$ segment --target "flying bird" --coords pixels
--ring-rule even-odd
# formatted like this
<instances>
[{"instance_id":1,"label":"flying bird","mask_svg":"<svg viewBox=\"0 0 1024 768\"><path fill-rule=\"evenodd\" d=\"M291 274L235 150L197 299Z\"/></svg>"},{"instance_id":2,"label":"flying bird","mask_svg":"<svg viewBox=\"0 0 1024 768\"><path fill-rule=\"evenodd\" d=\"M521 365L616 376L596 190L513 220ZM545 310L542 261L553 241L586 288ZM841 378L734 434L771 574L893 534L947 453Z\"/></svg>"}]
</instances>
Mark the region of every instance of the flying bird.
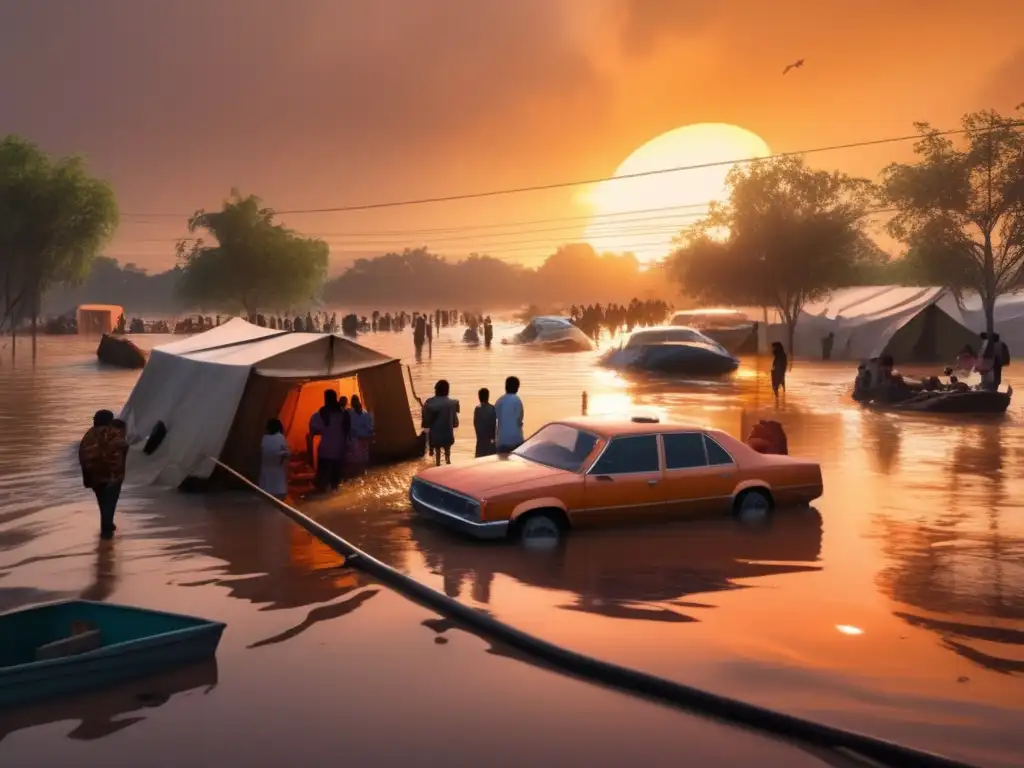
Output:
<instances>
[{"instance_id":1,"label":"flying bird","mask_svg":"<svg viewBox=\"0 0 1024 768\"><path fill-rule=\"evenodd\" d=\"M804 59L802 58L786 66L782 74L785 75L792 69L798 69L802 67L804 63Z\"/></svg>"}]
</instances>

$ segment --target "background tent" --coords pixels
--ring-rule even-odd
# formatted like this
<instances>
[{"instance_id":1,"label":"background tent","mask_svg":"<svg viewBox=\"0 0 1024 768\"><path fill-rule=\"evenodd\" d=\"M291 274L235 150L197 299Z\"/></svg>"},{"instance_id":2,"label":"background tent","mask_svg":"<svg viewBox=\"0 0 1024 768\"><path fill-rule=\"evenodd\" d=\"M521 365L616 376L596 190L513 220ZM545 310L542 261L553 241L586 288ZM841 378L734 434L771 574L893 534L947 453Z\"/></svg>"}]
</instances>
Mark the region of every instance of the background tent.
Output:
<instances>
[{"instance_id":1,"label":"background tent","mask_svg":"<svg viewBox=\"0 0 1024 768\"><path fill-rule=\"evenodd\" d=\"M994 329L1007 344L1012 356L1019 351L1024 354L1024 292L999 296L996 301L994 309ZM964 313L970 326L980 331L985 329L986 322L980 296L973 294L964 297Z\"/></svg>"},{"instance_id":2,"label":"background tent","mask_svg":"<svg viewBox=\"0 0 1024 768\"><path fill-rule=\"evenodd\" d=\"M954 297L947 289L935 287L866 286L836 290L826 300L806 306L798 319L794 341L796 355L800 357L821 358L822 340L829 332L835 333L832 359L862 360L886 354L892 355L897 364L952 362L967 343L977 350L980 342L978 333L970 328ZM768 328L767 341L786 341L786 329L777 320Z\"/></svg>"},{"instance_id":3,"label":"background tent","mask_svg":"<svg viewBox=\"0 0 1024 768\"><path fill-rule=\"evenodd\" d=\"M127 422L130 437L146 438L161 420L167 427L167 435L153 455L142 454L141 444L132 449L128 463L129 480L179 485L186 480L225 480L206 457L213 456L254 480L258 478L260 441L268 418L279 417L284 424L289 441L296 449L304 448L309 415L323 403L323 390L329 387L349 395L358 393L375 419L376 437L372 452L374 461L391 461L422 455L422 444L413 424L402 363L333 334L295 333L258 327L238 318L207 332L155 348L120 416Z\"/></svg>"},{"instance_id":4,"label":"background tent","mask_svg":"<svg viewBox=\"0 0 1024 768\"><path fill-rule=\"evenodd\" d=\"M90 304L77 307L76 312L76 320L78 333L92 335L110 334L116 329L118 321L123 312L122 307L115 305L100 305Z\"/></svg>"}]
</instances>

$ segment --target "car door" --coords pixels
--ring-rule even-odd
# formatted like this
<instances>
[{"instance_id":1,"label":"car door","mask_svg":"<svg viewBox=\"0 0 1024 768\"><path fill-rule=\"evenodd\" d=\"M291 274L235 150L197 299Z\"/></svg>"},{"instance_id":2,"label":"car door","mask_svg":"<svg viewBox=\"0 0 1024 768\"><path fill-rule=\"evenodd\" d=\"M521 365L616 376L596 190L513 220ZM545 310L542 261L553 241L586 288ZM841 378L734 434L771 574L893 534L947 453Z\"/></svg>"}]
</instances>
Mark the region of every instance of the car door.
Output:
<instances>
[{"instance_id":1,"label":"car door","mask_svg":"<svg viewBox=\"0 0 1024 768\"><path fill-rule=\"evenodd\" d=\"M656 434L617 437L612 439L598 457L585 476L585 510L573 518L587 524L618 523L647 519L664 515L661 461L659 441Z\"/></svg>"},{"instance_id":2,"label":"car door","mask_svg":"<svg viewBox=\"0 0 1024 768\"><path fill-rule=\"evenodd\" d=\"M662 433L661 438L665 462L665 470L663 482L666 514L673 517L687 517L727 511L738 479L738 468L732 456L715 440L701 431Z\"/></svg>"}]
</instances>

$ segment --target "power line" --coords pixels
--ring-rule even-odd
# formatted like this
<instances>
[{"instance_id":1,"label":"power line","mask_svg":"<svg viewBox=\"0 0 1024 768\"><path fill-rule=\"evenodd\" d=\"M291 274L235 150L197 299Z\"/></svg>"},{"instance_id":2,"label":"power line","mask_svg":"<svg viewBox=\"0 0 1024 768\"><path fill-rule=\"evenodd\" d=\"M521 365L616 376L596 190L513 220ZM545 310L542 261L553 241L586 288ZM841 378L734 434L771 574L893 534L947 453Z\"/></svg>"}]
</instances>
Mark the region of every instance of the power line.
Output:
<instances>
[{"instance_id":1,"label":"power line","mask_svg":"<svg viewBox=\"0 0 1024 768\"><path fill-rule=\"evenodd\" d=\"M312 233L302 233L308 237L320 236L329 245L369 250L407 247L417 245L470 241L480 246L473 250L485 250L493 246L509 245L509 241L497 241L493 239L528 235L561 232L568 230L576 231L577 226L568 225L561 227L463 235L421 237L414 234L405 239L399 241L378 239L349 240L348 234L327 235ZM584 241L588 239L612 239L635 234L669 234L682 231L687 225L704 216L702 211L670 217L650 217L620 222L599 222L595 227L588 227L579 236ZM193 240L198 238L139 238L120 244L121 248L136 243L158 243L169 244ZM556 247L573 241L559 235L553 235L538 240L518 241L552 245ZM893 212L895 208L876 208L865 211L864 217Z\"/></svg>"},{"instance_id":2,"label":"power line","mask_svg":"<svg viewBox=\"0 0 1024 768\"><path fill-rule=\"evenodd\" d=\"M747 164L758 161L784 158L840 150L882 145L918 139L928 136L948 136L969 133L972 129L956 129L945 131L937 131L855 142L773 154L762 157L751 157L725 161L719 161L638 172L616 176L552 183L479 192L356 205L308 209L276 210L276 215L292 215L351 212L485 198L530 192L544 191L673 173L717 167ZM192 214L152 213L124 215L144 217L186 217ZM1016 127L1024 124L1024 122L1007 122L1000 127Z\"/></svg>"},{"instance_id":3,"label":"power line","mask_svg":"<svg viewBox=\"0 0 1024 768\"><path fill-rule=\"evenodd\" d=\"M659 213L671 211L680 211L704 209L716 201L705 202L614 212L509 222L498 222L434 228L381 230L362 232L339 233L339 235L365 236L388 235L403 235L457 232L478 229L484 229L554 223L566 221L578 221L633 216L637 214ZM128 224L165 225L164 221L129 221ZM333 233L304 232L305 236L334 236ZM122 214L122 216L130 216L134 214Z\"/></svg>"},{"instance_id":4,"label":"power line","mask_svg":"<svg viewBox=\"0 0 1024 768\"><path fill-rule=\"evenodd\" d=\"M529 229L514 231L471 234L441 235L425 235L411 234L396 240L394 235L387 238L367 238L352 240L357 235L339 234L328 235L313 233L302 233L307 237L317 237L330 244L373 247L399 247L418 242L440 243L449 242L472 241L485 247L496 238L503 238L534 234L555 233L569 233L565 235L551 235L544 240L564 242L566 235L570 237L578 233L580 237L605 237L638 232L653 232L664 230L679 231L703 215L702 211L670 218L660 217L626 221L623 226L616 222L600 222L596 225L588 226L584 232L579 232L580 225L567 225L551 228ZM176 243L182 240L194 241L200 238L139 238L129 242Z\"/></svg>"}]
</instances>

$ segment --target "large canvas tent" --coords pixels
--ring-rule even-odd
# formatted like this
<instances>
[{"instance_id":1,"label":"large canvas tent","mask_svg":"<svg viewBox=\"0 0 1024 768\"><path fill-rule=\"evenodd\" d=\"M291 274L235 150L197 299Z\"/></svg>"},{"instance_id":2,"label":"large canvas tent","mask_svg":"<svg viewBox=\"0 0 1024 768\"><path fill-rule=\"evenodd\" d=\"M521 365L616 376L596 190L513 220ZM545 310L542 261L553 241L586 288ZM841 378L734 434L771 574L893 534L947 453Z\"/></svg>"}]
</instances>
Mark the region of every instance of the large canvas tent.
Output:
<instances>
[{"instance_id":1,"label":"large canvas tent","mask_svg":"<svg viewBox=\"0 0 1024 768\"><path fill-rule=\"evenodd\" d=\"M1024 293L1014 293L997 296L994 308L994 329L1007 344L1012 354L1024 349ZM987 324L980 296L972 294L964 297L964 312L971 327L983 330Z\"/></svg>"},{"instance_id":2,"label":"large canvas tent","mask_svg":"<svg viewBox=\"0 0 1024 768\"><path fill-rule=\"evenodd\" d=\"M892 355L897 364L952 362L967 343L977 350L980 342L978 333L970 328L953 295L947 289L936 287L866 286L835 290L827 299L806 306L798 319L794 339L795 354L802 357L822 357L822 338L830 332L835 334L832 359L861 360L883 355ZM768 333L768 341L786 341L785 327L773 322Z\"/></svg>"},{"instance_id":3,"label":"large canvas tent","mask_svg":"<svg viewBox=\"0 0 1024 768\"><path fill-rule=\"evenodd\" d=\"M214 457L254 480L258 477L260 443L268 418L280 418L293 451L304 450L309 416L323 404L323 391L330 387L348 396L358 393L375 420L376 436L372 451L374 461L399 460L422 454L422 444L413 424L402 363L334 334L296 333L259 327L238 318L206 332L154 348L146 365L121 414L127 425L130 438L147 438L161 421L167 434L152 455L146 455L138 444L129 455L128 474L130 481L179 485L186 481L225 481L225 477L207 457Z\"/></svg>"}]
</instances>

